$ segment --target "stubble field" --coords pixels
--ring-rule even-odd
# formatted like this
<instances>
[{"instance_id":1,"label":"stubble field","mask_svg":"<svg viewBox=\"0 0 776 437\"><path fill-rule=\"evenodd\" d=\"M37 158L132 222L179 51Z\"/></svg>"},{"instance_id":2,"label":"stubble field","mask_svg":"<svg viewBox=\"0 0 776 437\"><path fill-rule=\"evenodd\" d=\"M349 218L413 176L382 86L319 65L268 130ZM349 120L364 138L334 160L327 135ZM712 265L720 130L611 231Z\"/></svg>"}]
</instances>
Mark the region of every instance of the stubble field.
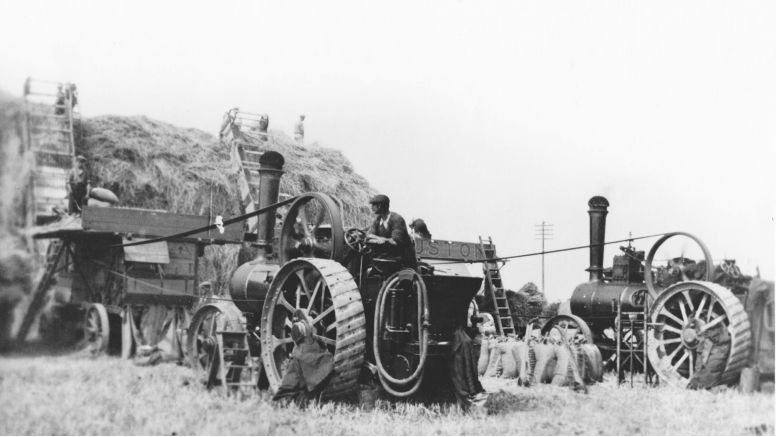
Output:
<instances>
[{"instance_id":1,"label":"stubble field","mask_svg":"<svg viewBox=\"0 0 776 437\"><path fill-rule=\"evenodd\" d=\"M354 405L329 403L316 404L303 408L272 404L267 393L256 393L242 397L226 396L217 391L209 392L197 382L190 369L172 364L164 364L154 367L140 367L117 358L91 358L71 356L0 357L0 434L43 435L79 434L86 435L145 434L172 435L194 434L217 435L277 434L286 435L429 435L433 434L452 435L609 435L613 434L640 435L749 435L774 435L774 394L743 395L731 390L719 392L695 392L668 388L618 387L610 376L603 384L591 386L588 394L576 393L566 388L544 385L528 388L517 387L514 381L484 378L483 384L490 391L504 390L514 395L513 402L494 415L481 410L465 414L457 407L378 401L373 411L368 411Z\"/></svg>"}]
</instances>

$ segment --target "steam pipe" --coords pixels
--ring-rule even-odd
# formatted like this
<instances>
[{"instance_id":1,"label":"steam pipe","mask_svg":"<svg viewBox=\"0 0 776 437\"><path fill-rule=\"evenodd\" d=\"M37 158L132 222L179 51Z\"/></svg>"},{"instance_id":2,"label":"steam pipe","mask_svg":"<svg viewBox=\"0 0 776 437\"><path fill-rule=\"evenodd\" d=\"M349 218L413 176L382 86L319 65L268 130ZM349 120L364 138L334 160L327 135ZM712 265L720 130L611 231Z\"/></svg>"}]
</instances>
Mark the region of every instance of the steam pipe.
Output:
<instances>
[{"instance_id":1,"label":"steam pipe","mask_svg":"<svg viewBox=\"0 0 776 437\"><path fill-rule=\"evenodd\" d=\"M589 209L588 213L590 222L590 265L587 270L590 274L590 281L601 281L602 279L604 248L606 220L609 203L607 199L602 196L593 196L588 203Z\"/></svg>"},{"instance_id":2,"label":"steam pipe","mask_svg":"<svg viewBox=\"0 0 776 437\"><path fill-rule=\"evenodd\" d=\"M262 154L259 160L259 183L258 208L260 209L278 202L280 179L283 173L284 158L279 152L269 151ZM265 252L271 251L274 234L275 220L275 212L258 215L257 236L257 240L256 245L264 248Z\"/></svg>"}]
</instances>

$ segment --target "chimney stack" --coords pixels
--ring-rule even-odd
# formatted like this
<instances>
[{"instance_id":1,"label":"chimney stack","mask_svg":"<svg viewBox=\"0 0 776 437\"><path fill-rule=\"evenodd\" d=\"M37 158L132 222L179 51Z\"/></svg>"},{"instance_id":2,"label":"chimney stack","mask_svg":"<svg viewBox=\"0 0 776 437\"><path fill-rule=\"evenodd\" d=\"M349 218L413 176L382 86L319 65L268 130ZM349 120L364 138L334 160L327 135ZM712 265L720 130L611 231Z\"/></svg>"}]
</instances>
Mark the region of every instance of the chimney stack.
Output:
<instances>
[{"instance_id":1,"label":"chimney stack","mask_svg":"<svg viewBox=\"0 0 776 437\"><path fill-rule=\"evenodd\" d=\"M284 163L284 158L279 152L269 151L262 154L259 160L260 166L259 171L259 188L258 209L264 208L278 202L279 192L280 179L284 172L282 170ZM257 240L256 244L264 248L266 254L271 251L274 234L275 220L276 211L271 211L258 216L257 236Z\"/></svg>"},{"instance_id":2,"label":"chimney stack","mask_svg":"<svg viewBox=\"0 0 776 437\"><path fill-rule=\"evenodd\" d=\"M590 281L602 281L603 262L606 220L609 203L607 199L601 196L593 196L588 203L589 207L590 227L590 265L587 270L590 274Z\"/></svg>"}]
</instances>

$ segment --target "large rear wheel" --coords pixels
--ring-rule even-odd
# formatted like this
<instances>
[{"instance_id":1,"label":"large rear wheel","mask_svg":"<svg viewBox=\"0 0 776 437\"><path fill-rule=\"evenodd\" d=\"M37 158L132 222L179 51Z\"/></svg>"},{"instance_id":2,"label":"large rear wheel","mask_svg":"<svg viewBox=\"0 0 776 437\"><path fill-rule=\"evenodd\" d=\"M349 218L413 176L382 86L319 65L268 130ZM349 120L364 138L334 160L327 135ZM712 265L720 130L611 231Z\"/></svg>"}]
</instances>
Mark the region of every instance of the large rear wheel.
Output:
<instances>
[{"instance_id":1,"label":"large rear wheel","mask_svg":"<svg viewBox=\"0 0 776 437\"><path fill-rule=\"evenodd\" d=\"M359 291L349 272L342 265L332 260L311 258L299 258L285 264L277 273L270 287L264 304L261 321L262 362L272 391L276 393L280 386L295 345L292 335L292 330L307 332L316 341L333 355L334 373L322 392L322 398L336 398L348 395L356 388L357 378L364 360L366 334L364 311Z\"/></svg>"},{"instance_id":2,"label":"large rear wheel","mask_svg":"<svg viewBox=\"0 0 776 437\"><path fill-rule=\"evenodd\" d=\"M723 327L730 336L730 350L725 368L720 379L720 383L731 383L736 380L741 369L747 364L751 340L750 326L747 315L740 301L727 288L714 283L698 281L687 281L670 286L659 295L652 307L650 314L650 321L660 326L648 332L648 356L651 364L661 379L672 385L685 387L695 372L696 362L700 358L699 347L704 336L712 328Z\"/></svg>"}]
</instances>

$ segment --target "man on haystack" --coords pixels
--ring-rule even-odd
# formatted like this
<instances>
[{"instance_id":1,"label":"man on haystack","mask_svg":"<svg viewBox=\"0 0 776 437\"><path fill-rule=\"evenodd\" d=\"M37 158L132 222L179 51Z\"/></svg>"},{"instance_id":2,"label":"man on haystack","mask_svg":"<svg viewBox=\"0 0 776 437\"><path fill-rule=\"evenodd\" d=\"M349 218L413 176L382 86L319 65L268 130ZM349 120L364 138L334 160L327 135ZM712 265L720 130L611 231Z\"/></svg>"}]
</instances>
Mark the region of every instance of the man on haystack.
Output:
<instances>
[{"instance_id":1,"label":"man on haystack","mask_svg":"<svg viewBox=\"0 0 776 437\"><path fill-rule=\"evenodd\" d=\"M294 138L297 144L304 145L304 121L306 117L303 113L299 117L299 118L294 127Z\"/></svg>"},{"instance_id":2,"label":"man on haystack","mask_svg":"<svg viewBox=\"0 0 776 437\"><path fill-rule=\"evenodd\" d=\"M73 214L80 214L88 199L91 188L89 180L89 176L85 164L86 158L79 154L76 158L76 167L70 170L67 175L67 181L66 185L68 196L68 213Z\"/></svg>"}]
</instances>

